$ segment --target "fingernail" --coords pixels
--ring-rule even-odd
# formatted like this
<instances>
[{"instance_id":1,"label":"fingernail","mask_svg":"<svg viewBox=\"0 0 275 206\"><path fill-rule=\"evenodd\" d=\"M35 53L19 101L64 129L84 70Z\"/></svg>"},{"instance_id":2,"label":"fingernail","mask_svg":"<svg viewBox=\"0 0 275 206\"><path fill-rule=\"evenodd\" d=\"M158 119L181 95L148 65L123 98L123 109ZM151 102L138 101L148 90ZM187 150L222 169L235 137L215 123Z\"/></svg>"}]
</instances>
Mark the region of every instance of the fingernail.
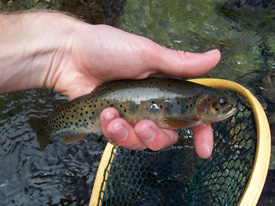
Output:
<instances>
[{"instance_id":1,"label":"fingernail","mask_svg":"<svg viewBox=\"0 0 275 206\"><path fill-rule=\"evenodd\" d=\"M150 142L153 141L156 135L155 131L149 126L149 127L147 126L145 127L143 127L139 130L137 132L140 138L142 138L142 140L146 142Z\"/></svg>"},{"instance_id":2,"label":"fingernail","mask_svg":"<svg viewBox=\"0 0 275 206\"><path fill-rule=\"evenodd\" d=\"M203 54L207 54L210 55L215 53L218 52L218 49L215 49L208 51Z\"/></svg>"},{"instance_id":3,"label":"fingernail","mask_svg":"<svg viewBox=\"0 0 275 206\"><path fill-rule=\"evenodd\" d=\"M105 124L108 125L110 121L113 121L111 120L115 119L115 115L111 113L108 113L104 116L103 116Z\"/></svg>"},{"instance_id":4,"label":"fingernail","mask_svg":"<svg viewBox=\"0 0 275 206\"><path fill-rule=\"evenodd\" d=\"M115 124L113 127L113 129L108 131L115 139L121 140L125 140L128 136L128 130L121 124Z\"/></svg>"}]
</instances>

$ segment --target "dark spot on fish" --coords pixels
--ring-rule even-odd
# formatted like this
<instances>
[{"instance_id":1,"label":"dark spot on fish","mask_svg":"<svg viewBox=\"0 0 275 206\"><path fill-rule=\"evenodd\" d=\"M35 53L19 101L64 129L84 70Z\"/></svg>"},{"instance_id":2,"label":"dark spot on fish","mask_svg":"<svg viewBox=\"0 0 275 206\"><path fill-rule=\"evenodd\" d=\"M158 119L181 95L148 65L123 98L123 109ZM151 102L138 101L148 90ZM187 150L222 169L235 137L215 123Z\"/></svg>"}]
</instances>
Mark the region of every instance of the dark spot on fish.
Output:
<instances>
[{"instance_id":1,"label":"dark spot on fish","mask_svg":"<svg viewBox=\"0 0 275 206\"><path fill-rule=\"evenodd\" d=\"M73 122L70 122L71 125L73 125Z\"/></svg>"},{"instance_id":2,"label":"dark spot on fish","mask_svg":"<svg viewBox=\"0 0 275 206\"><path fill-rule=\"evenodd\" d=\"M177 101L177 105L181 104L179 103L181 102Z\"/></svg>"},{"instance_id":3,"label":"dark spot on fish","mask_svg":"<svg viewBox=\"0 0 275 206\"><path fill-rule=\"evenodd\" d=\"M220 109L216 108L215 111L218 111Z\"/></svg>"},{"instance_id":4,"label":"dark spot on fish","mask_svg":"<svg viewBox=\"0 0 275 206\"><path fill-rule=\"evenodd\" d=\"M86 120L88 119L84 119L84 122L88 121Z\"/></svg>"},{"instance_id":5,"label":"dark spot on fish","mask_svg":"<svg viewBox=\"0 0 275 206\"><path fill-rule=\"evenodd\" d=\"M92 115L94 115L94 112L92 112Z\"/></svg>"},{"instance_id":6,"label":"dark spot on fish","mask_svg":"<svg viewBox=\"0 0 275 206\"><path fill-rule=\"evenodd\" d=\"M109 101L107 101L107 104L109 104Z\"/></svg>"},{"instance_id":7,"label":"dark spot on fish","mask_svg":"<svg viewBox=\"0 0 275 206\"><path fill-rule=\"evenodd\" d=\"M83 113L80 113L81 116L83 116Z\"/></svg>"},{"instance_id":8,"label":"dark spot on fish","mask_svg":"<svg viewBox=\"0 0 275 206\"><path fill-rule=\"evenodd\" d=\"M193 98L189 97L189 101L190 100Z\"/></svg>"},{"instance_id":9,"label":"dark spot on fish","mask_svg":"<svg viewBox=\"0 0 275 206\"><path fill-rule=\"evenodd\" d=\"M120 105L120 108L122 108L122 105Z\"/></svg>"},{"instance_id":10,"label":"dark spot on fish","mask_svg":"<svg viewBox=\"0 0 275 206\"><path fill-rule=\"evenodd\" d=\"M93 106L89 105L89 109L90 108Z\"/></svg>"},{"instance_id":11,"label":"dark spot on fish","mask_svg":"<svg viewBox=\"0 0 275 206\"><path fill-rule=\"evenodd\" d=\"M87 114L88 114L88 111L84 112Z\"/></svg>"},{"instance_id":12,"label":"dark spot on fish","mask_svg":"<svg viewBox=\"0 0 275 206\"><path fill-rule=\"evenodd\" d=\"M160 109L164 108L162 107L164 106L160 105Z\"/></svg>"},{"instance_id":13,"label":"dark spot on fish","mask_svg":"<svg viewBox=\"0 0 275 206\"><path fill-rule=\"evenodd\" d=\"M186 105L186 109L189 109L189 107L190 106Z\"/></svg>"},{"instance_id":14,"label":"dark spot on fish","mask_svg":"<svg viewBox=\"0 0 275 206\"><path fill-rule=\"evenodd\" d=\"M103 106L103 103L101 103L101 106Z\"/></svg>"},{"instance_id":15,"label":"dark spot on fish","mask_svg":"<svg viewBox=\"0 0 275 206\"><path fill-rule=\"evenodd\" d=\"M124 110L125 114L127 111L125 108Z\"/></svg>"},{"instance_id":16,"label":"dark spot on fish","mask_svg":"<svg viewBox=\"0 0 275 206\"><path fill-rule=\"evenodd\" d=\"M74 115L71 115L72 118L74 118Z\"/></svg>"},{"instance_id":17,"label":"dark spot on fish","mask_svg":"<svg viewBox=\"0 0 275 206\"><path fill-rule=\"evenodd\" d=\"M79 122L81 122L81 119L79 119Z\"/></svg>"},{"instance_id":18,"label":"dark spot on fish","mask_svg":"<svg viewBox=\"0 0 275 206\"><path fill-rule=\"evenodd\" d=\"M92 125L94 125L94 122L92 122Z\"/></svg>"},{"instance_id":19,"label":"dark spot on fish","mask_svg":"<svg viewBox=\"0 0 275 206\"><path fill-rule=\"evenodd\" d=\"M112 107L113 107L113 104L109 105Z\"/></svg>"},{"instance_id":20,"label":"dark spot on fish","mask_svg":"<svg viewBox=\"0 0 275 206\"><path fill-rule=\"evenodd\" d=\"M94 108L96 108L96 104L95 103Z\"/></svg>"},{"instance_id":21,"label":"dark spot on fish","mask_svg":"<svg viewBox=\"0 0 275 206\"><path fill-rule=\"evenodd\" d=\"M89 117L89 120L93 119L91 118L93 117Z\"/></svg>"}]
</instances>

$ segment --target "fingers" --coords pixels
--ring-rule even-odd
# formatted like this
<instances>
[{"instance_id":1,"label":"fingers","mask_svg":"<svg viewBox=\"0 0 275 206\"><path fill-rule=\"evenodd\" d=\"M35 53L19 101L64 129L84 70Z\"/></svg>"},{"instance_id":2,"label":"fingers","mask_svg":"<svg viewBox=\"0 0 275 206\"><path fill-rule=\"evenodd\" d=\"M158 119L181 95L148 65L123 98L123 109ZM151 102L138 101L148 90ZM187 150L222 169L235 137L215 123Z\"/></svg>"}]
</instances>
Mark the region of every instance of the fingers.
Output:
<instances>
[{"instance_id":1,"label":"fingers","mask_svg":"<svg viewBox=\"0 0 275 206\"><path fill-rule=\"evenodd\" d=\"M171 146L177 142L178 138L178 133L175 131L163 129L159 128L154 122L148 120L144 120L137 123L134 128L123 119L119 118L118 112L113 108L108 108L103 110L100 116L101 124L101 129L104 135L112 145L121 146L129 149L138 150L142 150L148 148L154 151L157 151ZM191 128L194 136L194 144L196 152L199 157L204 159L209 158L212 152L213 146L213 135L211 125L207 124Z\"/></svg>"},{"instance_id":2,"label":"fingers","mask_svg":"<svg viewBox=\"0 0 275 206\"><path fill-rule=\"evenodd\" d=\"M193 133L194 141L194 145L197 155L201 158L205 159L209 158L212 153L213 147L213 134L212 129L210 124L205 125L198 126L191 128L191 129Z\"/></svg>"},{"instance_id":3,"label":"fingers","mask_svg":"<svg viewBox=\"0 0 275 206\"><path fill-rule=\"evenodd\" d=\"M140 138L140 141L148 148L152 150L157 151L171 146L177 142L178 138L178 133L175 131L163 129L159 128L156 124L151 121L147 120L142 120L144 121L141 121L136 124L134 129L136 133L138 138Z\"/></svg>"},{"instance_id":4,"label":"fingers","mask_svg":"<svg viewBox=\"0 0 275 206\"><path fill-rule=\"evenodd\" d=\"M172 145L176 143L178 135L176 131L167 130L163 130L159 128L156 124L151 121L147 120L140 121L134 128L130 125L123 119L119 118L118 112L112 108L108 108L103 110L100 116L101 124L101 129L104 135L109 141L111 143L117 146L121 146L130 149L138 150L142 150L148 148L155 151L163 149Z\"/></svg>"}]
</instances>

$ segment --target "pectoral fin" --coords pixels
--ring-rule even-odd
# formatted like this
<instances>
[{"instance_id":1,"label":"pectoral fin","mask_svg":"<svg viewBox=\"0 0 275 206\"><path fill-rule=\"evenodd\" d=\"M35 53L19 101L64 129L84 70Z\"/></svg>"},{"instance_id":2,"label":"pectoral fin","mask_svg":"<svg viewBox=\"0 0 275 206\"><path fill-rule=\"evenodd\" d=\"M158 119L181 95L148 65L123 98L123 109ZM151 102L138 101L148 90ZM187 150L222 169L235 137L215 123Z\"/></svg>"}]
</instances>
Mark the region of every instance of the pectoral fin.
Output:
<instances>
[{"instance_id":1,"label":"pectoral fin","mask_svg":"<svg viewBox=\"0 0 275 206\"><path fill-rule=\"evenodd\" d=\"M170 127L174 129L178 129L192 127L198 125L202 123L201 120L199 120L195 118L190 118L174 117L168 117L164 119L165 123L169 125Z\"/></svg>"}]
</instances>

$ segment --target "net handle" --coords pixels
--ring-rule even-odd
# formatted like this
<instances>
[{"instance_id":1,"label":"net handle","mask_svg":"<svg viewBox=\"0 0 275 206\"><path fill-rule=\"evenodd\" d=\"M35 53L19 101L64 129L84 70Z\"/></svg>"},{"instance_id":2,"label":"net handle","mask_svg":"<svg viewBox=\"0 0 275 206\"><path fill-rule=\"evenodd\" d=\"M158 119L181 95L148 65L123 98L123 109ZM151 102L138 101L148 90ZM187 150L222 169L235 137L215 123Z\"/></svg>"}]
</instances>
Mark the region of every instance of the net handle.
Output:
<instances>
[{"instance_id":1,"label":"net handle","mask_svg":"<svg viewBox=\"0 0 275 206\"><path fill-rule=\"evenodd\" d=\"M101 186L102 188L102 190L105 191L106 185L106 181L104 181L104 176L106 177L105 180L109 179L108 178L108 172L105 176L105 168L106 170L106 167L109 172L111 169L111 165L108 166L109 162L113 162L113 160L114 156L112 156L112 152L116 152L117 151L112 149L115 147L115 146L109 143L108 142L104 150L103 155L100 162L97 172L90 200L89 205L90 206L97 206L98 204L99 197L101 196L101 199L103 199L104 193L100 194ZM109 158L113 157L112 158L112 159Z\"/></svg>"},{"instance_id":2,"label":"net handle","mask_svg":"<svg viewBox=\"0 0 275 206\"><path fill-rule=\"evenodd\" d=\"M194 79L190 81L208 86L216 87L217 88L230 90L235 92L243 97L249 104L252 110L254 117L256 125L257 135L257 140L256 153L253 166L249 180L244 192L239 202L239 206L256 205L258 201L264 185L268 170L271 152L271 137L269 125L265 112L258 100L254 97L250 91L239 84L228 80L206 78L208 79Z\"/></svg>"},{"instance_id":3,"label":"net handle","mask_svg":"<svg viewBox=\"0 0 275 206\"><path fill-rule=\"evenodd\" d=\"M206 79L193 79L188 81L190 81L208 86L224 89L230 90L235 92L242 96L249 104L252 110L256 124L257 136L257 142L256 153L252 171L247 185L239 203L239 206L256 205L262 191L267 174L269 165L271 150L271 138L269 124L267 118L263 109L261 105L255 97L251 93L251 92L242 86L234 82L228 80L208 78ZM90 200L89 206L94 206L98 205L99 196L103 197L104 193L100 194L101 186L104 192L106 185L107 176L104 181L105 168L109 171L111 166L107 164L113 161L113 159L110 160L111 155L114 147L112 144L108 143L104 151L103 155L101 159L97 173Z\"/></svg>"}]
</instances>

